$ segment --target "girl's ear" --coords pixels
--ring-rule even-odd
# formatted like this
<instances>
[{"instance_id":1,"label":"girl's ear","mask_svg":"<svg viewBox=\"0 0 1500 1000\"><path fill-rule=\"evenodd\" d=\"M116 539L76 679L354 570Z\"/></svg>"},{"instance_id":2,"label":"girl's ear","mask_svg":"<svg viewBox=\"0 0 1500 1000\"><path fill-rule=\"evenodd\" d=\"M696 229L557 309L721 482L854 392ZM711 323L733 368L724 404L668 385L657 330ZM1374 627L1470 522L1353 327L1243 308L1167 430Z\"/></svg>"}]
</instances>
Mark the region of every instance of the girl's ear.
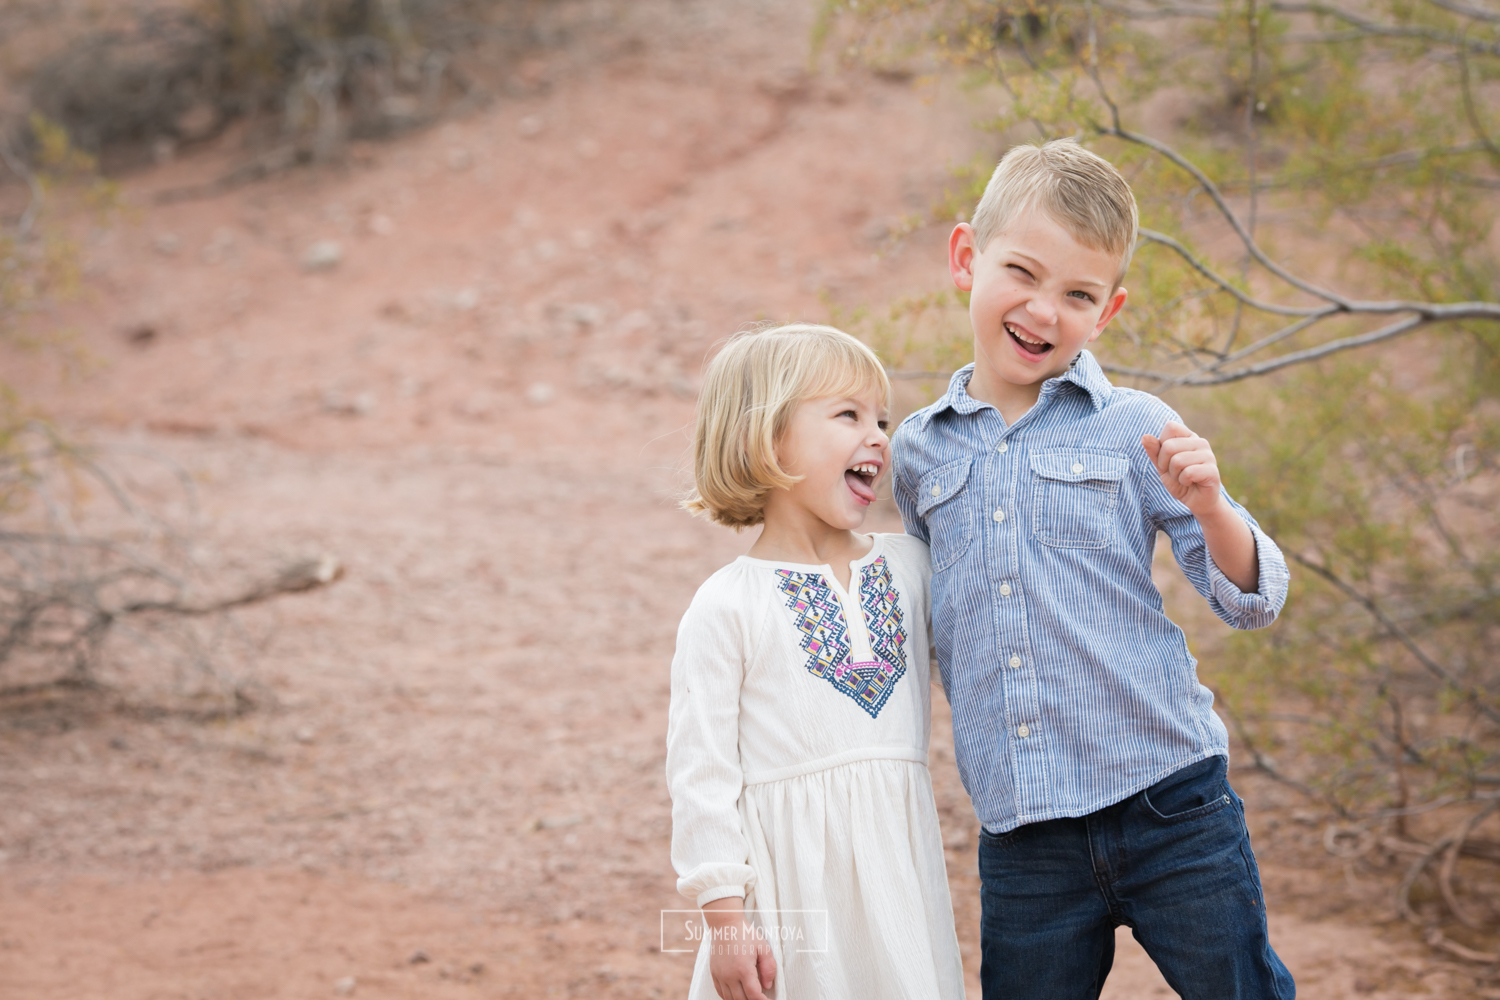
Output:
<instances>
[{"instance_id":1,"label":"girl's ear","mask_svg":"<svg viewBox=\"0 0 1500 1000\"><path fill-rule=\"evenodd\" d=\"M949 246L949 258L950 274L955 285L961 291L968 292L972 291L974 279L973 271L974 261L977 251L972 226L967 223L958 223L950 235Z\"/></svg>"}]
</instances>

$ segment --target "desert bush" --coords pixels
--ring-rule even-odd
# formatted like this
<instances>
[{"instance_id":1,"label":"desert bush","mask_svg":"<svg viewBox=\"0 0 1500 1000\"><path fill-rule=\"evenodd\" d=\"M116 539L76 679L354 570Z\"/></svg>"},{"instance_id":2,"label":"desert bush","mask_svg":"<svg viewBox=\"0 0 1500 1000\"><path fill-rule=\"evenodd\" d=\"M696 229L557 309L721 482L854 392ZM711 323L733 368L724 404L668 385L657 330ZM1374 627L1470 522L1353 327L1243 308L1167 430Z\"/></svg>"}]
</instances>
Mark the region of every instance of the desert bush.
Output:
<instances>
[{"instance_id":1,"label":"desert bush","mask_svg":"<svg viewBox=\"0 0 1500 1000\"><path fill-rule=\"evenodd\" d=\"M1500 13L1454 0L1372 0L1352 6L1290 0L1024 2L1020 0L860 0L828 5L818 30L824 51L921 74L951 64L996 110L984 123L1000 144L1071 135L1096 146L1128 174L1144 222L1126 311L1097 348L1115 378L1160 392L1215 436L1227 479L1292 558L1295 588L1276 628L1213 640L1201 669L1251 761L1326 808L1328 852L1387 876L1400 911L1436 946L1465 959L1500 961L1500 887L1491 864L1500 860L1500 589L1500 297L1496 234L1500 157L1492 111L1500 64ZM910 378L943 377L964 351L964 299L940 292L864 316L864 328ZM958 169L951 196L933 215L948 221L977 201L994 155Z\"/></svg>"},{"instance_id":2,"label":"desert bush","mask_svg":"<svg viewBox=\"0 0 1500 1000\"><path fill-rule=\"evenodd\" d=\"M77 146L93 154L107 153L122 162L217 136L232 122L249 118L257 125L250 137L255 153L272 153L275 165L336 158L348 139L381 137L432 120L455 97L483 97L478 81L460 69L455 57L484 43L495 59L526 45L529 15L541 0L184 0L147 7L98 27L59 26L67 40L29 72L29 106L63 127Z\"/></svg>"}]
</instances>

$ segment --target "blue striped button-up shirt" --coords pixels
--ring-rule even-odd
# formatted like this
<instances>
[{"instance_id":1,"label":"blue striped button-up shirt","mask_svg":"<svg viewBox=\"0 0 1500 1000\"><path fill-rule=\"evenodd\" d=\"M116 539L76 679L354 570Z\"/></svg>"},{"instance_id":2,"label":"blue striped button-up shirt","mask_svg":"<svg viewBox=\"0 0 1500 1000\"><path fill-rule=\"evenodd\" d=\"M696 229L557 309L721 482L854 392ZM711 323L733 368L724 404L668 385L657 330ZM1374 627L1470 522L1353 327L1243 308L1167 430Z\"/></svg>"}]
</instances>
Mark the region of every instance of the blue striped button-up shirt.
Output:
<instances>
[{"instance_id":1,"label":"blue striped button-up shirt","mask_svg":"<svg viewBox=\"0 0 1500 1000\"><path fill-rule=\"evenodd\" d=\"M894 439L894 493L908 532L928 542L932 554L932 636L952 714L958 769L981 822L994 833L1057 817L1082 816L1122 800L1192 762L1227 751L1227 730L1212 708L1213 693L1199 683L1183 632L1166 616L1150 572L1158 530L1169 535L1177 563L1220 618L1235 628L1260 628L1273 622L1287 594L1288 570L1281 552L1244 509L1230 501L1254 533L1259 559L1259 590L1244 594L1212 563L1198 520L1165 490L1139 439L1178 417L1159 397L1110 384L1090 352L1083 351L1067 374L1044 382L1036 405L1009 427L997 409L967 395L972 364L954 374L945 396L904 420Z\"/></svg>"}]
</instances>

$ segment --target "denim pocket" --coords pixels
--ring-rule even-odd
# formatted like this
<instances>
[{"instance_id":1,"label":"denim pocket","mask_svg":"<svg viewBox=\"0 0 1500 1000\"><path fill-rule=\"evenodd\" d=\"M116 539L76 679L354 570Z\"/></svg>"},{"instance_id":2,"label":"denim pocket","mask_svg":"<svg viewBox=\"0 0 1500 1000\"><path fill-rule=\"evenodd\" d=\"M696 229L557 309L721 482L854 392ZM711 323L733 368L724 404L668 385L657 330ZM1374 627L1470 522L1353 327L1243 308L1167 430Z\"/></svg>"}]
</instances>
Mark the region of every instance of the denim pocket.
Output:
<instances>
[{"instance_id":1,"label":"denim pocket","mask_svg":"<svg viewBox=\"0 0 1500 1000\"><path fill-rule=\"evenodd\" d=\"M1042 449L1032 453L1030 461L1033 474L1032 519L1034 537L1045 545L1063 548L1101 549L1108 546L1116 534L1115 518L1122 482L1129 470L1129 461L1123 455L1074 449Z\"/></svg>"},{"instance_id":2,"label":"denim pocket","mask_svg":"<svg viewBox=\"0 0 1500 1000\"><path fill-rule=\"evenodd\" d=\"M932 572L937 573L949 567L967 551L973 536L973 516L969 499L963 495L969 480L971 459L964 458L932 470L919 481L916 513L927 525Z\"/></svg>"},{"instance_id":3,"label":"denim pocket","mask_svg":"<svg viewBox=\"0 0 1500 1000\"><path fill-rule=\"evenodd\" d=\"M980 832L980 844L987 849L1003 849L1012 845L1020 838L1025 826L1016 828L1004 833L996 834L982 828Z\"/></svg>"},{"instance_id":4,"label":"denim pocket","mask_svg":"<svg viewBox=\"0 0 1500 1000\"><path fill-rule=\"evenodd\" d=\"M1169 775L1141 793L1141 799L1151 817L1164 824L1175 824L1209 816L1232 804L1233 800L1227 781L1227 766L1223 757L1214 756L1187 766Z\"/></svg>"}]
</instances>

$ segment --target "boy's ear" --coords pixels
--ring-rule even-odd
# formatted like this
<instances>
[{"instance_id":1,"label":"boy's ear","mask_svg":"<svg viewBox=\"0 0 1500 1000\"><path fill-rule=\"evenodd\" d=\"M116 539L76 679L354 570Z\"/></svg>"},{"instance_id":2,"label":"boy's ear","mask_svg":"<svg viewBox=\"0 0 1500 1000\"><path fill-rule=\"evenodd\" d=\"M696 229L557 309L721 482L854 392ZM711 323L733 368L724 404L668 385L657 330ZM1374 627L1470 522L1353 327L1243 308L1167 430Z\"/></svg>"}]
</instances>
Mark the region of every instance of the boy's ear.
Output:
<instances>
[{"instance_id":1,"label":"boy's ear","mask_svg":"<svg viewBox=\"0 0 1500 1000\"><path fill-rule=\"evenodd\" d=\"M1123 287L1119 287L1111 297L1100 317L1089 339L1091 341L1097 339L1111 320L1118 314L1123 307L1128 297L1127 290Z\"/></svg>"},{"instance_id":2,"label":"boy's ear","mask_svg":"<svg viewBox=\"0 0 1500 1000\"><path fill-rule=\"evenodd\" d=\"M968 223L958 223L950 235L949 246L949 261L950 271L954 284L960 291L969 292L973 289L974 277L973 270L976 251L973 229Z\"/></svg>"}]
</instances>

